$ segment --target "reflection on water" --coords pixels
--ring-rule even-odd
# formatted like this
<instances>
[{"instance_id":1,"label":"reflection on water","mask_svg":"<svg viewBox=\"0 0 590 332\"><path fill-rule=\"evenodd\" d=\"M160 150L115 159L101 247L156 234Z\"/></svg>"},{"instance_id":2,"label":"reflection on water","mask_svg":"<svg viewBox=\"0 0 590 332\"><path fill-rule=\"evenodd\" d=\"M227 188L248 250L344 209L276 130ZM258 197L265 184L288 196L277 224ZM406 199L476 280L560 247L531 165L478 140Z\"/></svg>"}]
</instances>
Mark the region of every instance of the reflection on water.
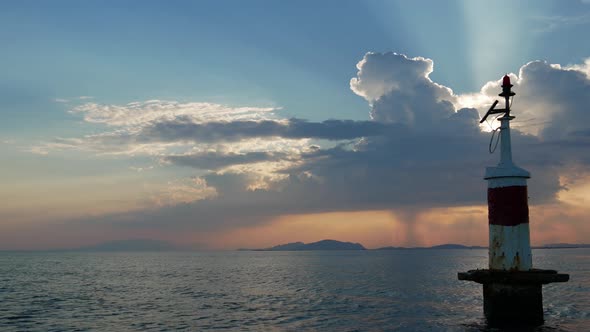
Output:
<instances>
[{"instance_id":1,"label":"reflection on water","mask_svg":"<svg viewBox=\"0 0 590 332\"><path fill-rule=\"evenodd\" d=\"M406 250L401 251L315 252L229 252L173 253L0 253L0 331L95 330L115 331L126 330L144 330L157 331L214 329L237 330L293 330L374 331L392 330L411 331L500 331L486 328L483 318L481 285L458 281L456 272L487 267L487 250ZM534 331L583 331L590 323L590 249L534 250L535 267L551 268L572 275L569 283L544 286L544 296L546 325Z\"/></svg>"}]
</instances>

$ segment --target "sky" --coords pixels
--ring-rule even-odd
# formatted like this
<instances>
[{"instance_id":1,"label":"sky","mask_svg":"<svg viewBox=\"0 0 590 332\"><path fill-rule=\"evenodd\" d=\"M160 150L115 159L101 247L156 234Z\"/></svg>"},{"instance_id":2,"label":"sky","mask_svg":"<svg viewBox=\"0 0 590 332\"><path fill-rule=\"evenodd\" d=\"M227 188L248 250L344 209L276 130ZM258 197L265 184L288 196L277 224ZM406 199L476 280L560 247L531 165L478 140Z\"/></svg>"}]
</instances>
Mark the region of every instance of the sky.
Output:
<instances>
[{"instance_id":1,"label":"sky","mask_svg":"<svg viewBox=\"0 0 590 332\"><path fill-rule=\"evenodd\" d=\"M497 120L479 125L479 120L500 92L501 78L507 73L514 83L512 134L515 163L533 173L528 185L532 244L590 241L590 153L590 42L590 2L577 0L467 1L262 1L55 1L0 2L0 165L0 250L69 248L122 239L151 238L200 249L265 247L287 242L329 239L358 242L369 248L385 246L423 246L451 243L488 245L485 167L497 164L500 153L489 154L488 145Z\"/></svg>"}]
</instances>

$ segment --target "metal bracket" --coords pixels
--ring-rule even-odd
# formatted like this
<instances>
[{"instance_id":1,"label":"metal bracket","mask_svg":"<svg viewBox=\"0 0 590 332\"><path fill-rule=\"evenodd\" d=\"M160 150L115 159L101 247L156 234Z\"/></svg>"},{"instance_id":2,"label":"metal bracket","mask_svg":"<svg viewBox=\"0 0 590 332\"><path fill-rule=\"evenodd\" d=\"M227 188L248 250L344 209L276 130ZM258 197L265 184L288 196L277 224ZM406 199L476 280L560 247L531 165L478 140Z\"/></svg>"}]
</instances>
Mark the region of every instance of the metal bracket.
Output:
<instances>
[{"instance_id":1,"label":"metal bracket","mask_svg":"<svg viewBox=\"0 0 590 332\"><path fill-rule=\"evenodd\" d=\"M497 100L496 99L490 108L486 113L482 119L481 118L480 123L482 123L486 120L489 115L494 114L506 113L506 116L509 116L509 110L503 109L494 109L494 108L498 103L499 101Z\"/></svg>"}]
</instances>

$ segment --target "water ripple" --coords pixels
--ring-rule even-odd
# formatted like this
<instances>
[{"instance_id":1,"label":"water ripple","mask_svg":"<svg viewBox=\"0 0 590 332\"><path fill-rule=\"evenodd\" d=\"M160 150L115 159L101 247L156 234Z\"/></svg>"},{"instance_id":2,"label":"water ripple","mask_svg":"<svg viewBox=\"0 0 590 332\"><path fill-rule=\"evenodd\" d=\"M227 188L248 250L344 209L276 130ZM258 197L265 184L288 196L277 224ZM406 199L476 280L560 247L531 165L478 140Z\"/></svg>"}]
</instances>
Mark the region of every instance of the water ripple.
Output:
<instances>
[{"instance_id":1,"label":"water ripple","mask_svg":"<svg viewBox=\"0 0 590 332\"><path fill-rule=\"evenodd\" d=\"M184 253L0 253L0 331L122 331L233 330L292 331L311 330L344 331L494 331L487 328L483 319L481 286L456 280L456 272L485 266L487 258L485 250L410 250L406 251L326 252L238 252ZM547 324L535 332L580 331L590 324L590 250L538 250L534 252L535 262L573 275L570 283L545 286L544 291Z\"/></svg>"}]
</instances>

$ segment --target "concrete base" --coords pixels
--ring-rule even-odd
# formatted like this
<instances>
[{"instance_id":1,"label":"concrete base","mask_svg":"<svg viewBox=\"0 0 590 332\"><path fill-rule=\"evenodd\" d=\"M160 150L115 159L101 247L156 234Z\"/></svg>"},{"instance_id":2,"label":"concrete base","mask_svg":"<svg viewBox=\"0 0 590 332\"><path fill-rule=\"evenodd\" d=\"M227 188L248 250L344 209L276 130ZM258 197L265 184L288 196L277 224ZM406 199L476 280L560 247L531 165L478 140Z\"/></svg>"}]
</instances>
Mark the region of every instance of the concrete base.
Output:
<instances>
[{"instance_id":1,"label":"concrete base","mask_svg":"<svg viewBox=\"0 0 590 332\"><path fill-rule=\"evenodd\" d=\"M510 284L491 283L487 284L483 284L484 306L484 312L487 323L490 327L513 326L537 326L542 325L544 321L542 295L542 288L541 284L522 285L516 284Z\"/></svg>"},{"instance_id":2,"label":"concrete base","mask_svg":"<svg viewBox=\"0 0 590 332\"><path fill-rule=\"evenodd\" d=\"M458 279L472 281L483 284L484 306L484 312L488 325L492 327L511 326L537 326L542 325L544 321L543 312L542 285L555 282L565 282L569 280L569 274L560 274L553 270L545 270L533 269L528 271L482 270L472 270L458 274Z\"/></svg>"}]
</instances>

